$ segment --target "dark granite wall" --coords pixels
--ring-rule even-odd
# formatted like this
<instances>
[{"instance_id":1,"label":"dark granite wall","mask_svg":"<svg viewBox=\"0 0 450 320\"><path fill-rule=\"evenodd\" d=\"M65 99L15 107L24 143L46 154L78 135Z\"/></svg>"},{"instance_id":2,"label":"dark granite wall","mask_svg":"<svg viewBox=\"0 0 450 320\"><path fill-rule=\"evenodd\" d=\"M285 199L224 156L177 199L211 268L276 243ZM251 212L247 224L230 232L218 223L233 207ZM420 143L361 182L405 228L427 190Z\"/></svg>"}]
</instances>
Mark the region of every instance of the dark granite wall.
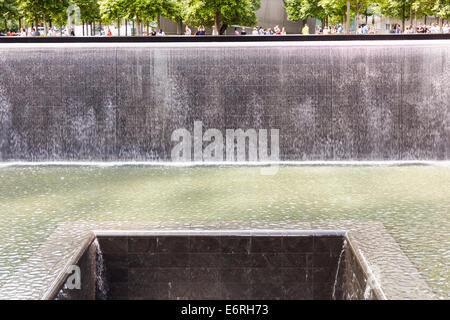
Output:
<instances>
[{"instance_id":1,"label":"dark granite wall","mask_svg":"<svg viewBox=\"0 0 450 320\"><path fill-rule=\"evenodd\" d=\"M345 46L337 42L330 46L303 44L296 46L242 46L170 48L170 44L156 48L150 44L136 48L116 47L51 48L0 48L0 160L161 160L169 160L173 144L170 139L173 130L183 127L192 132L194 120L202 120L205 128L231 128L280 129L280 160L355 160L450 159L450 42L442 41L440 45L428 45L426 41L407 46L400 41L389 45L366 43Z\"/></svg>"},{"instance_id":2,"label":"dark granite wall","mask_svg":"<svg viewBox=\"0 0 450 320\"><path fill-rule=\"evenodd\" d=\"M195 300L210 299L258 300L265 299L306 300L378 299L374 292L366 286L367 279L362 267L343 237L320 234L322 235L288 236L129 236L98 237L99 250L92 244L78 261L82 274L82 290L61 289L56 298L73 300L112 299L154 300L165 299L191 299ZM99 290L98 257L99 251L103 258L103 278L105 290Z\"/></svg>"},{"instance_id":3,"label":"dark granite wall","mask_svg":"<svg viewBox=\"0 0 450 320\"><path fill-rule=\"evenodd\" d=\"M375 300L379 299L379 298L372 288L373 284L369 283L368 278L356 256L352 250L350 246L346 246L344 254L345 258L345 264L343 269L342 280L344 280L340 282L342 295L341 298L345 300Z\"/></svg>"},{"instance_id":4,"label":"dark granite wall","mask_svg":"<svg viewBox=\"0 0 450 320\"><path fill-rule=\"evenodd\" d=\"M65 285L61 288L55 298L57 300L95 300L97 295L96 293L97 287L97 270L96 266L97 258L97 247L92 243L85 251L76 264L80 269L81 289L68 289Z\"/></svg>"},{"instance_id":5,"label":"dark granite wall","mask_svg":"<svg viewBox=\"0 0 450 320\"><path fill-rule=\"evenodd\" d=\"M342 237L275 237L232 237L210 236L204 237L164 236L162 237L127 237L99 238L100 247L104 255L107 280L110 290L108 299L331 299L339 256L343 241Z\"/></svg>"}]
</instances>

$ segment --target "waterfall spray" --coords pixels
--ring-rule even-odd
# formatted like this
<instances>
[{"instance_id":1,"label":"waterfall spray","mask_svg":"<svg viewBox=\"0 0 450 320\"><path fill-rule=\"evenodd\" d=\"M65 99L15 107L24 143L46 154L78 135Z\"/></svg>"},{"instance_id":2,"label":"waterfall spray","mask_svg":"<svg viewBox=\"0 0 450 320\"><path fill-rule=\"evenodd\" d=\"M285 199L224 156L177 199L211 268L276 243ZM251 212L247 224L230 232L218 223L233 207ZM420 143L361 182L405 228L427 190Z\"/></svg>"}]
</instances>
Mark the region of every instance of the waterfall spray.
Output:
<instances>
[{"instance_id":1,"label":"waterfall spray","mask_svg":"<svg viewBox=\"0 0 450 320\"><path fill-rule=\"evenodd\" d=\"M99 300L105 300L107 299L108 289L106 278L104 259L100 246L97 239L95 239L94 244L96 247L96 299Z\"/></svg>"},{"instance_id":2,"label":"waterfall spray","mask_svg":"<svg viewBox=\"0 0 450 320\"><path fill-rule=\"evenodd\" d=\"M344 240L343 243L341 251L339 256L337 268L335 276L335 280L334 282L332 296L332 300L336 300L336 289L338 284L338 280L340 268L340 266L342 262L342 258L345 251L346 245L346 240Z\"/></svg>"}]
</instances>

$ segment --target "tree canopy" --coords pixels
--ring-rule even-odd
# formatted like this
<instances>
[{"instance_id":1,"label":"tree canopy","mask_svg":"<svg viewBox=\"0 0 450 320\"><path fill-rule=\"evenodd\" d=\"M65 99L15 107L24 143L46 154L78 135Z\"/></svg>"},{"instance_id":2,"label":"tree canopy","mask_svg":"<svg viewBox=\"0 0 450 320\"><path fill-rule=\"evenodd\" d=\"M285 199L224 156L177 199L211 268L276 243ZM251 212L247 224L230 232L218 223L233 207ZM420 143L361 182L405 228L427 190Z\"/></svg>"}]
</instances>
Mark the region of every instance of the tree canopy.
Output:
<instances>
[{"instance_id":1,"label":"tree canopy","mask_svg":"<svg viewBox=\"0 0 450 320\"><path fill-rule=\"evenodd\" d=\"M182 0L182 15L186 23L198 26L199 25L211 26L215 25L218 31L223 26L235 25L250 26L257 24L257 20L256 11L261 7L261 0Z\"/></svg>"},{"instance_id":2,"label":"tree canopy","mask_svg":"<svg viewBox=\"0 0 450 320\"><path fill-rule=\"evenodd\" d=\"M286 10L289 20L294 21L304 20L308 18L318 18L322 20L326 17L341 17L345 15L347 4L349 1L351 12L351 17L354 17L358 21L360 15L367 13L378 13L390 17L399 18L404 20L410 18L412 12L419 17L426 15L439 17L447 19L450 17L450 0L284 0Z\"/></svg>"},{"instance_id":3,"label":"tree canopy","mask_svg":"<svg viewBox=\"0 0 450 320\"><path fill-rule=\"evenodd\" d=\"M258 23L256 12L261 6L261 0L0 0L0 23L25 18L27 22L35 24L45 22L55 23L63 25L67 20L67 8L73 4L80 8L81 19L86 22L92 22L101 20L107 23L115 22L125 19L136 21L160 21L161 16L179 23L183 22L196 27L203 25L208 27L215 26L219 32L232 25L253 26ZM347 4L350 4L350 16L357 21L361 15L367 16L375 13L404 20L415 17L433 16L445 19L450 19L450 0L283 0L289 21L298 21L313 18L330 21L342 20L347 14Z\"/></svg>"}]
</instances>

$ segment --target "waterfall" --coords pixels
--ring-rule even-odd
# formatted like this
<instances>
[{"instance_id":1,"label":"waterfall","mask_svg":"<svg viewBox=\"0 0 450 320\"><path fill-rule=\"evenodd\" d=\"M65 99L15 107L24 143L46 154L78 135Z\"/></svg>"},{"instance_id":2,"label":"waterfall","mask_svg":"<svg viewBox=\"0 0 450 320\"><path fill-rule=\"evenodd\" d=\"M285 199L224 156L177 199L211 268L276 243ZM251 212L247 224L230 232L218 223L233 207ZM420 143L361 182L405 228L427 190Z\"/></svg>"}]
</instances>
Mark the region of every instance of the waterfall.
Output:
<instances>
[{"instance_id":1,"label":"waterfall","mask_svg":"<svg viewBox=\"0 0 450 320\"><path fill-rule=\"evenodd\" d=\"M367 281L364 293L364 300L371 300L372 298L372 292L371 287L369 283L369 281Z\"/></svg>"},{"instance_id":2,"label":"waterfall","mask_svg":"<svg viewBox=\"0 0 450 320\"><path fill-rule=\"evenodd\" d=\"M337 268L335 276L335 279L333 287L332 296L332 300L337 300L336 297L336 289L338 285L339 278L339 274L340 268L342 262L342 258L344 254L346 246L346 240L344 240L343 243L341 251L339 256Z\"/></svg>"},{"instance_id":3,"label":"waterfall","mask_svg":"<svg viewBox=\"0 0 450 320\"><path fill-rule=\"evenodd\" d=\"M104 259L100 246L97 239L95 239L94 244L96 247L96 299L99 300L106 300L108 295L108 288L106 278Z\"/></svg>"},{"instance_id":4,"label":"waterfall","mask_svg":"<svg viewBox=\"0 0 450 320\"><path fill-rule=\"evenodd\" d=\"M350 46L343 41L332 47L321 44L286 46L280 43L266 43L264 50L256 44L216 46L211 44L185 48L155 47L151 44L134 48L122 47L117 53L94 43L78 49L54 47L36 56L34 48L26 49L3 46L0 50L0 73L8 75L0 80L0 161L170 161L172 148L171 133L180 128L192 129L194 121L203 121L208 129L218 129L224 134L226 129L280 129L280 161L445 160L449 158L448 104L450 93L445 86L449 78L450 59L443 59L450 50L450 43L431 44L420 40L410 48L406 60L403 44L389 44L390 51L384 44ZM42 83L42 74L47 74L46 84L29 89L25 83ZM58 64L58 72L52 71L55 63L50 63L42 56L51 56ZM354 75L352 70L363 65L364 69ZM420 72L425 67L439 72ZM63 92L54 89L58 86L66 88ZM200 85L201 81L207 83L207 90ZM22 81L25 74L27 82Z\"/></svg>"}]
</instances>

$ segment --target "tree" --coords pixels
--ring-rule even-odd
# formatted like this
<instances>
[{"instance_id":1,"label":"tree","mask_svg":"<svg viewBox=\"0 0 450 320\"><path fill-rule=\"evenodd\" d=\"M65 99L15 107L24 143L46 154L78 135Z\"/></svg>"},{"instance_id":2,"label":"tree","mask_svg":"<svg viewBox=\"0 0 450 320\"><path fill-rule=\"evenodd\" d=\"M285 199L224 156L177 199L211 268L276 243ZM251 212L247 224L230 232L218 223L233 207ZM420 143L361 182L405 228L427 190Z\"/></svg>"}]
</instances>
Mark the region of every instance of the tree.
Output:
<instances>
[{"instance_id":1,"label":"tree","mask_svg":"<svg viewBox=\"0 0 450 320\"><path fill-rule=\"evenodd\" d=\"M113 22L117 21L118 27L118 34L120 37L120 20L126 16L126 5L125 1L121 0L100 0L99 5L99 9L102 20L106 22Z\"/></svg>"},{"instance_id":2,"label":"tree","mask_svg":"<svg viewBox=\"0 0 450 320\"><path fill-rule=\"evenodd\" d=\"M174 0L100 0L100 11L103 20L109 22L124 18L136 21L137 25L138 35L140 32L140 25L142 21L158 21L158 27L160 24L160 17L166 17L171 19L180 18L180 5Z\"/></svg>"},{"instance_id":3,"label":"tree","mask_svg":"<svg viewBox=\"0 0 450 320\"><path fill-rule=\"evenodd\" d=\"M14 19L18 18L19 14L18 5L16 1L14 0L0 0L0 21L3 20L5 29L6 31L8 28L8 21Z\"/></svg>"},{"instance_id":4,"label":"tree","mask_svg":"<svg viewBox=\"0 0 450 320\"><path fill-rule=\"evenodd\" d=\"M201 25L210 26L214 25L219 32L219 29L222 35L229 25L236 25L251 26L257 23L256 11L261 7L261 0L182 0L182 14L186 23L198 26Z\"/></svg>"},{"instance_id":5,"label":"tree","mask_svg":"<svg viewBox=\"0 0 450 320\"><path fill-rule=\"evenodd\" d=\"M148 20L157 20L158 28L160 28L161 22L161 17L165 17L171 19L175 19L180 16L180 5L177 1L171 0L137 0L137 9L141 16Z\"/></svg>"},{"instance_id":6,"label":"tree","mask_svg":"<svg viewBox=\"0 0 450 320\"><path fill-rule=\"evenodd\" d=\"M284 0L285 8L287 16L290 21L296 21L305 20L309 18L318 18L322 20L326 17L327 14L325 9L322 5L320 0ZM328 2L333 2L333 0L329 0Z\"/></svg>"},{"instance_id":7,"label":"tree","mask_svg":"<svg viewBox=\"0 0 450 320\"><path fill-rule=\"evenodd\" d=\"M358 25L359 16L362 11L365 12L367 7L369 4L369 0L284 0L288 19L292 21L306 20L308 18L318 18L325 22L327 26L329 21L336 22L347 20L347 31L348 31L351 16L356 16L357 23Z\"/></svg>"},{"instance_id":8,"label":"tree","mask_svg":"<svg viewBox=\"0 0 450 320\"><path fill-rule=\"evenodd\" d=\"M96 20L100 18L101 17L100 10L100 4L104 1L90 0L72 0L74 4L76 4L80 9L81 19L84 21L91 22Z\"/></svg>"},{"instance_id":9,"label":"tree","mask_svg":"<svg viewBox=\"0 0 450 320\"><path fill-rule=\"evenodd\" d=\"M438 16L444 19L450 19L450 0L437 0L433 9L433 10L436 14Z\"/></svg>"},{"instance_id":10,"label":"tree","mask_svg":"<svg viewBox=\"0 0 450 320\"><path fill-rule=\"evenodd\" d=\"M19 0L19 7L27 20L34 23L36 28L39 22L43 22L45 31L47 34L47 21L57 20L66 14L66 9L68 6L68 0Z\"/></svg>"},{"instance_id":11,"label":"tree","mask_svg":"<svg viewBox=\"0 0 450 320\"><path fill-rule=\"evenodd\" d=\"M340 21L344 22L342 17L346 16L347 10L347 0L320 0L319 3L320 5L324 10L327 20L329 16L334 21ZM351 17L347 17L348 22L350 18Z\"/></svg>"},{"instance_id":12,"label":"tree","mask_svg":"<svg viewBox=\"0 0 450 320\"><path fill-rule=\"evenodd\" d=\"M405 25L405 21L410 18L412 7L414 0L378 0L378 4L381 9L381 13L386 16L402 19L402 30L404 30Z\"/></svg>"}]
</instances>

